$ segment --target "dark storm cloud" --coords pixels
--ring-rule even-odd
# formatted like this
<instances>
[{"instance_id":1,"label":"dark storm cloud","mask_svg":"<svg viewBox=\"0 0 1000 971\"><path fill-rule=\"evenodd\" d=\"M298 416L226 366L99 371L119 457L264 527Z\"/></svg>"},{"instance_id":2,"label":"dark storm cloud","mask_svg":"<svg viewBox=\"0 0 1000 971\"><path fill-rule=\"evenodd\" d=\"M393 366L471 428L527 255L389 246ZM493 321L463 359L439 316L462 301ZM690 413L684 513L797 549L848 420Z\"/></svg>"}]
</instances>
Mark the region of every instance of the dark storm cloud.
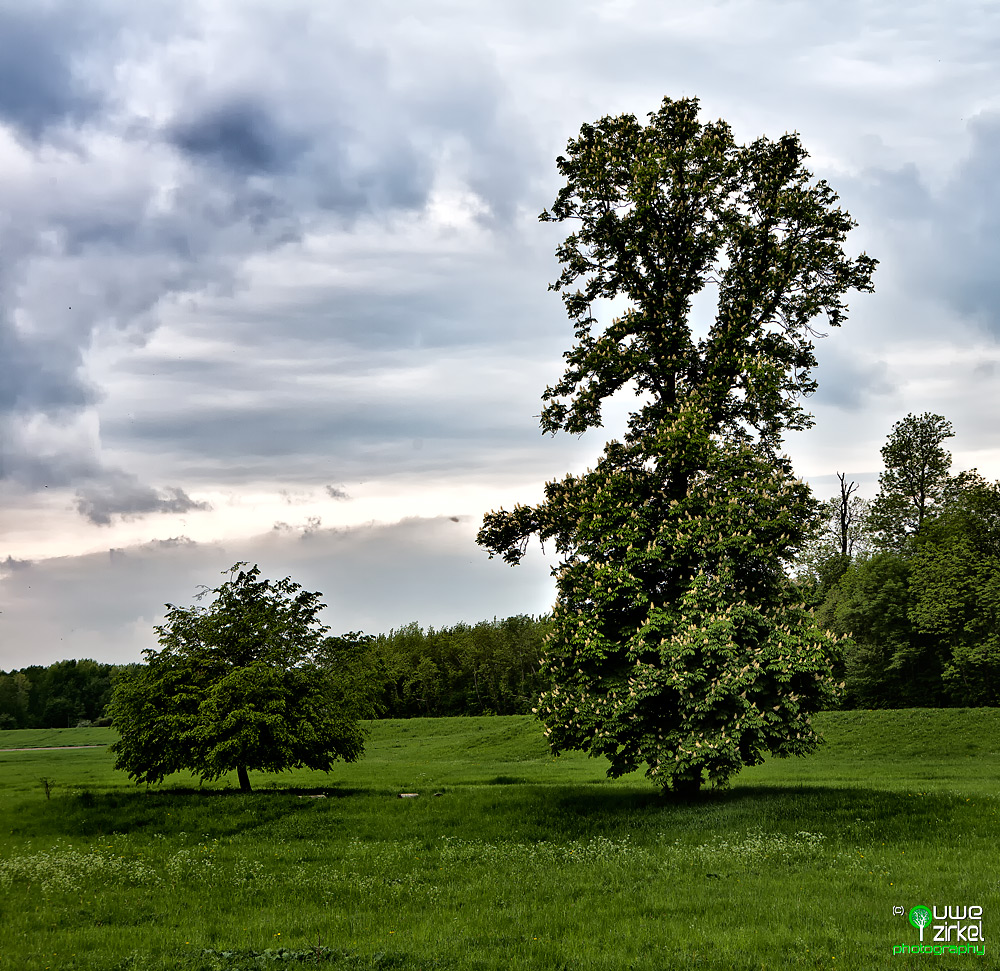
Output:
<instances>
[{"instance_id":1,"label":"dark storm cloud","mask_svg":"<svg viewBox=\"0 0 1000 971\"><path fill-rule=\"evenodd\" d=\"M339 500L348 500L351 498L343 488L328 484L325 487L326 494L331 498Z\"/></svg>"},{"instance_id":2,"label":"dark storm cloud","mask_svg":"<svg viewBox=\"0 0 1000 971\"><path fill-rule=\"evenodd\" d=\"M201 106L192 117L179 119L166 128L167 141L196 160L206 160L247 175L257 173L272 174L288 170L306 149L308 141L283 130L266 107L249 96L243 96L220 104Z\"/></svg>"},{"instance_id":3,"label":"dark storm cloud","mask_svg":"<svg viewBox=\"0 0 1000 971\"><path fill-rule=\"evenodd\" d=\"M333 464L350 479L417 472L460 473L486 466L498 446L522 444L527 437L537 437L531 422L504 426L470 412L458 419L447 409L422 408L417 414L386 409L377 414L331 407L303 413L299 407L280 408L261 406L236 414L220 411L202 415L196 423L165 415L159 418L137 419L129 432L135 451L176 450L188 468L217 481L236 481L251 474L254 466L266 475L321 474ZM283 473L274 473L276 459L285 467Z\"/></svg>"},{"instance_id":4,"label":"dark storm cloud","mask_svg":"<svg viewBox=\"0 0 1000 971\"><path fill-rule=\"evenodd\" d=\"M517 207L537 191L547 158L544 146L528 115L519 115L512 110L507 85L495 67L493 58L486 50L452 50L446 59L430 58L421 62L421 70L412 76L402 97L414 118L419 119L430 132L445 140L451 163L484 208L478 220L493 228L501 228L510 224L517 214Z\"/></svg>"},{"instance_id":5,"label":"dark storm cloud","mask_svg":"<svg viewBox=\"0 0 1000 971\"><path fill-rule=\"evenodd\" d=\"M949 256L943 263L945 291L955 307L964 313L979 319L995 338L1000 338L1000 277L996 271L1000 261L1000 183L997 178L997 159L1000 155L1000 113L982 113L969 124L972 143L970 151L943 192L936 214L934 240Z\"/></svg>"},{"instance_id":6,"label":"dark storm cloud","mask_svg":"<svg viewBox=\"0 0 1000 971\"><path fill-rule=\"evenodd\" d=\"M866 174L865 192L870 202L874 202L882 216L903 222L917 221L931 217L935 206L934 201L916 165L910 162L893 171L877 169L870 169Z\"/></svg>"},{"instance_id":7,"label":"dark storm cloud","mask_svg":"<svg viewBox=\"0 0 1000 971\"><path fill-rule=\"evenodd\" d=\"M0 119L33 139L40 138L50 126L66 121L78 121L91 116L99 110L103 100L77 68L76 62L87 47L100 37L102 28L86 4L6 4L0 7Z\"/></svg>"},{"instance_id":8,"label":"dark storm cloud","mask_svg":"<svg viewBox=\"0 0 1000 971\"><path fill-rule=\"evenodd\" d=\"M12 479L31 487L64 485L75 476L90 477L101 473L99 444L85 456L75 446L67 453L52 452L46 442L31 441L29 432L37 415L69 425L76 414L100 401L103 395L86 376L84 356L97 328L117 329L141 344L158 325L158 306L175 294L232 285L240 261L246 254L280 244L289 231L280 219L255 220L242 202L203 186L179 187L164 213L144 215L157 188L132 171L122 175L123 188L108 190L84 165L71 173L81 181L47 192L8 194L0 202L8 203L17 218L0 224L0 247L10 258L0 269L0 426L5 431L0 446L0 479ZM87 515L101 515L99 501Z\"/></svg>"},{"instance_id":9,"label":"dark storm cloud","mask_svg":"<svg viewBox=\"0 0 1000 971\"><path fill-rule=\"evenodd\" d=\"M96 525L110 525L114 515L127 520L154 513L183 513L195 510L207 510L212 508L209 503L193 501L180 487L167 487L161 490L150 488L131 476L120 474L115 476L107 476L105 481L85 488L78 492L76 506L80 514Z\"/></svg>"},{"instance_id":10,"label":"dark storm cloud","mask_svg":"<svg viewBox=\"0 0 1000 971\"><path fill-rule=\"evenodd\" d=\"M364 168L354 168L343 155L347 140L333 140L314 156L311 174L316 206L352 220L362 215L377 214L384 211L420 209L427 201L433 186L434 173L431 159L403 137L396 137L383 146L384 156L374 159Z\"/></svg>"},{"instance_id":11,"label":"dark storm cloud","mask_svg":"<svg viewBox=\"0 0 1000 971\"><path fill-rule=\"evenodd\" d=\"M204 291L234 295L244 261L300 239L307 228L351 230L362 216L384 217L424 209L442 171L478 197L483 216L496 227L511 219L530 192L540 156L536 136L510 108L511 94L489 50L478 43L456 50L446 38L432 33L385 47L341 30L336 18L303 34L304 19L220 10L224 30L204 24L192 9L172 23L165 8L140 14L109 6L84 18L76 4L0 13L0 83L0 119L41 136L59 120L87 117L87 126L60 134L63 154L38 151L22 162L20 181L0 180L0 204L10 218L0 225L0 249L5 253L0 308L0 424L27 427L38 413L67 420L100 402L101 392L86 375L84 358L97 329L116 329L140 346L155 332L170 301ZM290 306L278 327L274 314L212 322L245 330L249 344L346 336L356 347L447 346L457 338L486 341L501 331L468 324L484 316L482 286L492 268L466 254L467 286L454 286L459 256L409 268L411 284L391 286L406 261L401 253L394 268L372 253L370 267L381 261L379 287L357 286L342 293L332 314L328 292L321 307ZM67 477L101 478L100 441L88 457L47 455L30 436L16 449L6 432L0 458L0 476L33 487L66 483ZM100 519L107 516L100 484L80 498L81 513ZM211 59L172 60L171 43L203 42ZM211 363L177 363L177 368L201 369L210 381ZM114 422L102 422L102 442L110 445ZM131 509L164 508L148 496ZM267 382L256 370L251 384L258 390ZM504 323L528 329L513 312ZM139 92L122 78L139 78Z\"/></svg>"},{"instance_id":12,"label":"dark storm cloud","mask_svg":"<svg viewBox=\"0 0 1000 971\"><path fill-rule=\"evenodd\" d=\"M200 400L182 384L172 385L169 372L163 374L163 388L170 405L136 402L137 412L109 417L102 423L103 433L126 446L134 453L177 454L188 468L215 481L239 479L253 462L272 469L278 460L286 475L308 472L326 478L332 466L347 480L420 470L457 473L482 467L497 447L537 438L537 390L531 389L532 401L510 406L510 381L479 387L473 401L460 365L444 370L428 369L426 378L412 377L408 383L394 382L392 370L374 373L368 382L334 368L326 375L314 365L302 365L297 376L271 377L268 397L233 393L232 401L213 397ZM234 367L232 389L244 387L238 368Z\"/></svg>"},{"instance_id":13,"label":"dark storm cloud","mask_svg":"<svg viewBox=\"0 0 1000 971\"><path fill-rule=\"evenodd\" d=\"M74 426L67 422L62 429L61 442L47 447L25 431L24 425L14 417L0 415L0 483L35 491L63 488L79 484L100 474L101 468L96 451L91 442L73 435ZM58 430L63 423L57 420L54 424Z\"/></svg>"}]
</instances>

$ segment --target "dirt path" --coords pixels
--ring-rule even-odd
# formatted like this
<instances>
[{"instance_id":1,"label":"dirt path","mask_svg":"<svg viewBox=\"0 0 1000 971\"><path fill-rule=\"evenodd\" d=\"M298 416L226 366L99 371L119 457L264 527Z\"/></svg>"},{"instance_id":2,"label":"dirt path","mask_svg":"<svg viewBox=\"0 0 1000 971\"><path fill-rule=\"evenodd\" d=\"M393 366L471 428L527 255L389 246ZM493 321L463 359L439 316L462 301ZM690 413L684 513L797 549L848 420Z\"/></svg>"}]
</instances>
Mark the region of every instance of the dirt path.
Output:
<instances>
[{"instance_id":1,"label":"dirt path","mask_svg":"<svg viewBox=\"0 0 1000 971\"><path fill-rule=\"evenodd\" d=\"M106 745L92 744L86 745L54 746L39 746L26 748L0 749L0 753L20 752L43 751L92 748L106 748Z\"/></svg>"}]
</instances>

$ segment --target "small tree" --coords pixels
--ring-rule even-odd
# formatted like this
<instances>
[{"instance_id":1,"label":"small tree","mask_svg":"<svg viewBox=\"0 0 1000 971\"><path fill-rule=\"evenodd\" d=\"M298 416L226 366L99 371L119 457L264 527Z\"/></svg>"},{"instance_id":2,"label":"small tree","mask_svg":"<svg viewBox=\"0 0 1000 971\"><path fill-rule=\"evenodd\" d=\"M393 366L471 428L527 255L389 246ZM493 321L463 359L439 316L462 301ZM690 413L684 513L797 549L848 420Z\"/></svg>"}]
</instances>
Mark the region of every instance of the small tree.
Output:
<instances>
[{"instance_id":1,"label":"small tree","mask_svg":"<svg viewBox=\"0 0 1000 971\"><path fill-rule=\"evenodd\" d=\"M916 416L911 413L895 424L881 452L885 468L879 479L880 490L870 509L870 527L877 537L878 544L885 549L901 549L912 536L919 535L927 519L940 508L948 484L951 455L942 446L944 439L954 436L951 423L942 416L930 413Z\"/></svg>"},{"instance_id":2,"label":"small tree","mask_svg":"<svg viewBox=\"0 0 1000 971\"><path fill-rule=\"evenodd\" d=\"M784 431L813 424L797 399L815 388L811 321L820 314L837 327L846 315L843 293L870 289L875 260L845 257L842 244L853 223L825 181L815 181L802 163L807 154L793 134L740 147L725 122L699 123L697 99L666 100L644 127L630 114L585 125L556 164L567 182L541 220L579 222L557 252L564 269L556 283L577 334L563 379L543 394L542 431L579 433L600 426L602 402L627 385L645 402L630 418L624 441L611 440L594 470L546 484L543 504L487 514L476 542L515 565L532 534L556 541L558 593L544 667L552 685L537 705L553 750L578 749L609 758L612 777L647 766L647 775L667 788L696 791L704 776L719 784L769 751L782 755L807 753L818 743L809 715L837 698L831 668L839 652L832 636L819 630L783 571L814 527L816 504L779 449ZM705 337L695 337L688 319L694 296L711 284L717 288L716 316ZM592 311L594 301L619 296L629 299L629 309L602 329Z\"/></svg>"},{"instance_id":3,"label":"small tree","mask_svg":"<svg viewBox=\"0 0 1000 971\"><path fill-rule=\"evenodd\" d=\"M121 737L111 748L116 757L115 767L125 771L139 783L157 783L170 773L187 769L209 781L235 769L242 791L250 791L249 770L276 772L299 767L329 771L335 760L355 761L362 753L364 735L353 708L336 703L336 673L316 662L326 628L317 623L320 593L307 593L287 577L276 583L260 579L257 565L245 572L241 561L227 571L231 579L212 592L218 594L211 608L181 608L168 603L167 623L156 628L163 650L144 650L145 666L125 670L118 676L108 710Z\"/></svg>"}]
</instances>

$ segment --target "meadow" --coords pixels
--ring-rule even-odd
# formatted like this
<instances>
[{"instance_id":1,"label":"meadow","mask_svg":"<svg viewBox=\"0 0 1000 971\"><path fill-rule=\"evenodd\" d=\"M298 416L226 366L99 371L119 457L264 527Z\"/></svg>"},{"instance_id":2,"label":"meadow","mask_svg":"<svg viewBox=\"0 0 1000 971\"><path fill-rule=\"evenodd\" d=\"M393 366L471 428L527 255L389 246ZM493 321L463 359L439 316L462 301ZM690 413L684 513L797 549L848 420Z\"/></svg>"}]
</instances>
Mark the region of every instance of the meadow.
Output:
<instances>
[{"instance_id":1,"label":"meadow","mask_svg":"<svg viewBox=\"0 0 1000 971\"><path fill-rule=\"evenodd\" d=\"M744 771L727 790L708 790L689 803L667 800L641 776L608 781L604 763L574 753L552 758L532 717L414 719L374 722L364 759L329 773L250 774L256 792L241 795L233 778L210 786L179 775L148 791L115 772L106 748L0 752L0 968L223 971L312 966L349 969L582 969L842 969L1000 967L993 948L1000 921L1000 711L991 709L823 712L815 721L828 743L808 759L774 760ZM892 954L893 945L919 945L918 931L898 912L919 905L981 906L985 954ZM111 743L111 729L0 732L0 748Z\"/></svg>"}]
</instances>

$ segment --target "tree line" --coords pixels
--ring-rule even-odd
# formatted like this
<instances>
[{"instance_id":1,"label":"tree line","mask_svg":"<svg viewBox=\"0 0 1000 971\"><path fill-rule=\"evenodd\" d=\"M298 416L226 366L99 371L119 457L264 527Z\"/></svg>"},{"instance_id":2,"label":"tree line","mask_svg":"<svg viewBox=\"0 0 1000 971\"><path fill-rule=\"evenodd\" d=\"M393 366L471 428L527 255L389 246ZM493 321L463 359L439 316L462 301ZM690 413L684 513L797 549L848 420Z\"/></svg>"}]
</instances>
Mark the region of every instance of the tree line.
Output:
<instances>
[{"instance_id":1,"label":"tree line","mask_svg":"<svg viewBox=\"0 0 1000 971\"><path fill-rule=\"evenodd\" d=\"M895 424L881 452L884 466L878 494L871 503L856 496L857 486L840 473L840 493L823 504L819 530L797 561L799 581L820 625L846 638L838 672L846 682L845 708L874 708L1000 705L1000 482L989 482L973 470L951 474L952 459L943 442L954 435L951 423L940 414L909 415Z\"/></svg>"},{"instance_id":2,"label":"tree line","mask_svg":"<svg viewBox=\"0 0 1000 971\"><path fill-rule=\"evenodd\" d=\"M529 713L543 686L540 671L543 638L550 625L547 616L516 615L500 620L423 629L416 621L385 634L372 635L355 632L326 639L326 649L344 665L363 666L378 717L447 716ZM111 724L106 712L116 676L136 669L139 665L115 665L88 660L62 660L47 666L36 665L0 674L0 729L57 728Z\"/></svg>"},{"instance_id":3,"label":"tree line","mask_svg":"<svg viewBox=\"0 0 1000 971\"><path fill-rule=\"evenodd\" d=\"M111 724L104 711L111 697L114 675L123 667L86 659L60 661L47 666L34 665L9 672L0 672L0 729L41 728L60 728L94 724Z\"/></svg>"},{"instance_id":4,"label":"tree line","mask_svg":"<svg viewBox=\"0 0 1000 971\"><path fill-rule=\"evenodd\" d=\"M544 639L552 624L549 616L518 615L503 619L424 630L416 622L371 639L370 649L377 682L383 685L375 697L384 717L452 715L529 714L544 685L541 669Z\"/></svg>"}]
</instances>

